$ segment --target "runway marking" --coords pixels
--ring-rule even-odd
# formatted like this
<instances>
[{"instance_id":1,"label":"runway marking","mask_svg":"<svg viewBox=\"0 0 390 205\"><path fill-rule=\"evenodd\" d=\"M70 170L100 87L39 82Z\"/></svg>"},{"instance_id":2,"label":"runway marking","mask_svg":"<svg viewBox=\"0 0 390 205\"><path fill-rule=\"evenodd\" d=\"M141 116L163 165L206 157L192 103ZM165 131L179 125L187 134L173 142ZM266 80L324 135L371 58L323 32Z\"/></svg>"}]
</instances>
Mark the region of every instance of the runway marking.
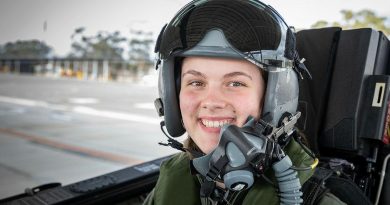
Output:
<instances>
[{"instance_id":1,"label":"runway marking","mask_svg":"<svg viewBox=\"0 0 390 205\"><path fill-rule=\"evenodd\" d=\"M83 106L68 106L57 104L52 104L42 101L33 100L18 98L4 96L0 96L0 102L15 104L24 106L35 107L39 107L62 111L73 112L81 114L96 116L108 118L128 121L144 123L150 124L159 125L161 120L156 117L156 118L128 113L114 111L106 110L98 110L91 107Z\"/></svg>"},{"instance_id":2,"label":"runway marking","mask_svg":"<svg viewBox=\"0 0 390 205\"><path fill-rule=\"evenodd\" d=\"M133 106L136 108L143 109L154 110L156 109L154 105L154 103L135 103Z\"/></svg>"},{"instance_id":3,"label":"runway marking","mask_svg":"<svg viewBox=\"0 0 390 205\"><path fill-rule=\"evenodd\" d=\"M47 107L48 105L49 104L43 101L28 100L28 99L17 98L2 96L0 96L0 101L3 102L14 104L23 105L23 106L38 107Z\"/></svg>"},{"instance_id":4,"label":"runway marking","mask_svg":"<svg viewBox=\"0 0 390 205\"><path fill-rule=\"evenodd\" d=\"M95 104L99 102L99 100L95 98L70 98L69 97L68 102L75 104Z\"/></svg>"},{"instance_id":5,"label":"runway marking","mask_svg":"<svg viewBox=\"0 0 390 205\"><path fill-rule=\"evenodd\" d=\"M43 145L67 151L84 155L95 158L102 159L110 161L117 162L128 165L133 165L142 163L144 161L134 158L126 156L111 153L92 149L74 145L71 145L40 137L24 133L10 129L4 128L0 128L0 132L2 132L10 135L16 137L32 142Z\"/></svg>"},{"instance_id":6,"label":"runway marking","mask_svg":"<svg viewBox=\"0 0 390 205\"><path fill-rule=\"evenodd\" d=\"M151 124L159 124L161 120L158 119L145 116L137 115L133 114L123 113L111 111L97 110L93 108L81 106L76 106L71 110L74 112L84 114L97 116L115 119L117 119L129 121L133 121Z\"/></svg>"}]
</instances>

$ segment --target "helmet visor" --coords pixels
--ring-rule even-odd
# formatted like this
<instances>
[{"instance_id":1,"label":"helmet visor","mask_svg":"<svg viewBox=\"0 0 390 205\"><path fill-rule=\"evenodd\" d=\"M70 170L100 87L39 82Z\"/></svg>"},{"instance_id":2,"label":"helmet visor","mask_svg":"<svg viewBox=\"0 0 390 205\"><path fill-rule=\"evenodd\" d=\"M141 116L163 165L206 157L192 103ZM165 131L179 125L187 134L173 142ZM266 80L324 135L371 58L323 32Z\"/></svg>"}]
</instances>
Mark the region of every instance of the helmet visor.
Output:
<instances>
[{"instance_id":1,"label":"helmet visor","mask_svg":"<svg viewBox=\"0 0 390 205\"><path fill-rule=\"evenodd\" d=\"M230 51L232 56L239 56L269 71L279 68L291 68L293 56L286 55L288 49L295 49L290 46L286 49L286 41L288 28L281 17L270 7L258 1L252 0L197 0L188 4L178 12L172 21L167 25L162 34L158 50L161 58L166 59L172 55L177 55L193 48L201 41L210 30L220 29L231 47L223 49ZM214 55L218 57L218 52ZM213 49L218 51L218 48ZM207 48L204 52L207 53Z\"/></svg>"}]
</instances>

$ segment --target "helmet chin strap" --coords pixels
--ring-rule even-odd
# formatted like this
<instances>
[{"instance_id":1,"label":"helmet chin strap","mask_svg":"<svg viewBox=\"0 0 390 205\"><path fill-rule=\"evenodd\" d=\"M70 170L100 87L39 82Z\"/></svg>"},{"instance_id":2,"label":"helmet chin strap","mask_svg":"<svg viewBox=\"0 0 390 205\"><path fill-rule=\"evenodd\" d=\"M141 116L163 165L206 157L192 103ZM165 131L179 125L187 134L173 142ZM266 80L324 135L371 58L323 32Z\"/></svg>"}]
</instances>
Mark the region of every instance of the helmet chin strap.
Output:
<instances>
[{"instance_id":1,"label":"helmet chin strap","mask_svg":"<svg viewBox=\"0 0 390 205\"><path fill-rule=\"evenodd\" d=\"M307 60L304 58L300 58L298 53L299 52L295 51L294 56L294 64L293 68L295 72L299 75L301 80L304 79L303 74L305 74L310 78L308 79L312 79L312 75L311 74L307 68L304 63Z\"/></svg>"}]
</instances>

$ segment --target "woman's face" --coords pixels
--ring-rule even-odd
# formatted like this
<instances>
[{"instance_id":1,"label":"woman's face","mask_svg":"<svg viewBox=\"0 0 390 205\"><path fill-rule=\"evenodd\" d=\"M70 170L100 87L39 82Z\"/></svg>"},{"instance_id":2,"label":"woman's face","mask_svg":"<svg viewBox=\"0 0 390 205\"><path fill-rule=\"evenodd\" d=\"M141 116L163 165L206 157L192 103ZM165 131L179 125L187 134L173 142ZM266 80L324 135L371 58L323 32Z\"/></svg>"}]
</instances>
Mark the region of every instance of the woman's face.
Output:
<instances>
[{"instance_id":1,"label":"woman's face","mask_svg":"<svg viewBox=\"0 0 390 205\"><path fill-rule=\"evenodd\" d=\"M199 148L206 154L215 149L219 141L219 134L221 127L225 124L234 124L241 127L245 122L248 116L254 116L257 120L260 116L262 108L262 100L265 86L263 78L259 69L251 63L245 60L199 57L188 57L183 60L181 76L181 89L179 97L181 112L185 129L189 135Z\"/></svg>"}]
</instances>

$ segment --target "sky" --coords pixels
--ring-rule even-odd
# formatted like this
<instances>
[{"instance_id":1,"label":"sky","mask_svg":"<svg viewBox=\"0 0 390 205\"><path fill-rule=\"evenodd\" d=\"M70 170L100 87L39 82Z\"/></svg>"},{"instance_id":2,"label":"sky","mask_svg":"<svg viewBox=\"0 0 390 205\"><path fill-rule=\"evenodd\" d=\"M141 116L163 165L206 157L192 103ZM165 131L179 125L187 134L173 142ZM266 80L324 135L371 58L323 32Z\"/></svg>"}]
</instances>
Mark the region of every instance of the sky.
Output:
<instances>
[{"instance_id":1,"label":"sky","mask_svg":"<svg viewBox=\"0 0 390 205\"><path fill-rule=\"evenodd\" d=\"M71 36L75 29L79 27L86 27L84 33L88 35L94 35L99 31L107 31L109 32L120 31L123 36L131 38L130 29L147 31L153 32L155 39L163 25L168 22L180 8L190 1L186 0L0 0L0 44L22 40L28 40L35 39L43 41L54 48L55 55L60 56L64 56L70 52ZM310 26L319 20L325 20L331 22L336 21L340 21L342 17L340 11L343 9L348 9L354 11L358 11L362 9L370 9L377 13L377 15L390 18L390 0L263 0L263 2L272 6L282 15L289 25L299 28L310 28Z\"/></svg>"}]
</instances>

